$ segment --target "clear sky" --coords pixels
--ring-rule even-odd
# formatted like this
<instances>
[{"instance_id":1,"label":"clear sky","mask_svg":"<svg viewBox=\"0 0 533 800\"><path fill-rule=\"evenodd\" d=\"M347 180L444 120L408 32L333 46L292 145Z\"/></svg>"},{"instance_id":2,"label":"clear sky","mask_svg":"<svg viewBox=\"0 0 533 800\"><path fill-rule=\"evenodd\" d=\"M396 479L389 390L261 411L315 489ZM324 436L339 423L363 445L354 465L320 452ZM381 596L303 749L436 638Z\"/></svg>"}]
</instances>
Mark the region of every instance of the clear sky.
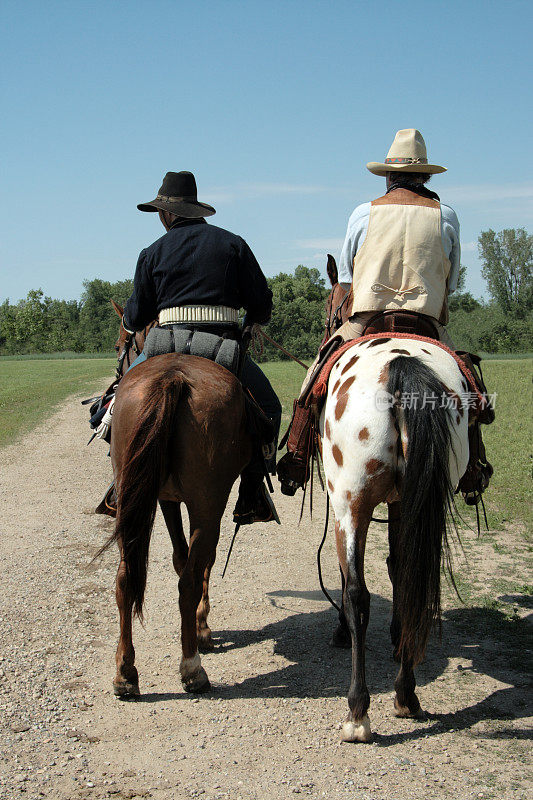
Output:
<instances>
[{"instance_id":1,"label":"clear sky","mask_svg":"<svg viewBox=\"0 0 533 800\"><path fill-rule=\"evenodd\" d=\"M325 271L326 252L339 256L349 214L357 204L383 194L384 180L368 173L365 162L384 159L397 129L416 126L424 133L431 162L449 167L429 184L458 214L462 228L463 262L468 268L467 287L478 297L485 291L475 244L481 230L523 226L530 229L533 217L531 55L531 2L473 2L468 0L383 2L280 0L176 0L110 1L1 0L0 15L2 32L0 144L1 148L0 299L18 300L35 287L56 298L80 298L83 280L98 277L112 281L132 277L139 251L164 232L156 216L138 212L135 204L154 198L165 171L191 170L196 174L200 198L218 208L212 222L246 238L268 277L302 264Z\"/></svg>"}]
</instances>

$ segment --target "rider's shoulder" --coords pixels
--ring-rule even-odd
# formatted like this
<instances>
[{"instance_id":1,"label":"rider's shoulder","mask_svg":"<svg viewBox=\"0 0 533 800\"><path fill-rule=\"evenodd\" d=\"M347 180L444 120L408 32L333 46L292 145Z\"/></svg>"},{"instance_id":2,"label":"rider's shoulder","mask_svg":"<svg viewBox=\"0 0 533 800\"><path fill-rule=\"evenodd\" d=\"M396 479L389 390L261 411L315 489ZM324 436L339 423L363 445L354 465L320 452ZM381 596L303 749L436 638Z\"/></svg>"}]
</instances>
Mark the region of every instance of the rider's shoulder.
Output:
<instances>
[{"instance_id":1,"label":"rider's shoulder","mask_svg":"<svg viewBox=\"0 0 533 800\"><path fill-rule=\"evenodd\" d=\"M245 241L239 235L232 232L228 230L214 225L209 223L203 227L203 229L207 235L214 237L222 238L237 242Z\"/></svg>"},{"instance_id":2,"label":"rider's shoulder","mask_svg":"<svg viewBox=\"0 0 533 800\"><path fill-rule=\"evenodd\" d=\"M371 208L371 202L366 202L356 206L349 218L349 223L355 223L369 216Z\"/></svg>"},{"instance_id":3,"label":"rider's shoulder","mask_svg":"<svg viewBox=\"0 0 533 800\"><path fill-rule=\"evenodd\" d=\"M443 219L447 221L455 227L459 224L457 215L455 211L448 205L441 203L441 214Z\"/></svg>"}]
</instances>

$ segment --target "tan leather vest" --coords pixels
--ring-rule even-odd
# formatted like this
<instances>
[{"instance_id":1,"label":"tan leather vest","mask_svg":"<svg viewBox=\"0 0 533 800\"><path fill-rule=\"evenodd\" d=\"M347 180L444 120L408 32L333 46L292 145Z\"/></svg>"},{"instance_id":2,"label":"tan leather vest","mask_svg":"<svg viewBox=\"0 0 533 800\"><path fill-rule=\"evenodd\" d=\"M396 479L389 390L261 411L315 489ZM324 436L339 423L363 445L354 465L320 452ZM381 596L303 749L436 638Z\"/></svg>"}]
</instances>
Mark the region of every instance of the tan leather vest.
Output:
<instances>
[{"instance_id":1,"label":"tan leather vest","mask_svg":"<svg viewBox=\"0 0 533 800\"><path fill-rule=\"evenodd\" d=\"M368 229L363 245L354 258L352 287L353 293L352 314L368 311L389 310L408 310L422 313L435 318L444 325L448 322L447 293L448 280L451 264L444 252L441 234L441 211L439 202L416 194L405 189L398 189L385 196L372 201Z\"/></svg>"}]
</instances>

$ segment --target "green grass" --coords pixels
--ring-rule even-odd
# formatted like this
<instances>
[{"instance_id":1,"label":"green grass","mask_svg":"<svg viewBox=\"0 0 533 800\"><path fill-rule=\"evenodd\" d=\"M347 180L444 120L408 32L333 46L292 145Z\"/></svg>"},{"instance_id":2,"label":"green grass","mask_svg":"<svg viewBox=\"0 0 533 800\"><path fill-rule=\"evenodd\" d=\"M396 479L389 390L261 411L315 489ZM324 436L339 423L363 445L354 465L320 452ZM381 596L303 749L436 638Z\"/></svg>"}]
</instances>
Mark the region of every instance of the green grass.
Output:
<instances>
[{"instance_id":1,"label":"green grass","mask_svg":"<svg viewBox=\"0 0 533 800\"><path fill-rule=\"evenodd\" d=\"M497 392L496 421L492 426L482 426L488 457L495 467L495 474L486 496L491 527L519 521L532 528L533 519L530 500L532 459L531 382L533 371L533 359L494 359L484 362L483 368L489 392ZM115 358L57 357L63 354L54 354L54 358L0 358L0 446L10 443L50 415L52 409L68 396L80 392L95 393L114 377ZM292 362L270 362L260 365L281 399L283 410L282 433L288 424L292 411L293 398L297 396L305 373L303 368ZM472 517L462 504L461 511L470 521Z\"/></svg>"},{"instance_id":2,"label":"green grass","mask_svg":"<svg viewBox=\"0 0 533 800\"><path fill-rule=\"evenodd\" d=\"M0 364L4 361L17 361L40 360L51 360L96 359L103 359L116 358L115 352L103 353L79 353L71 351L62 351L48 354L41 353L35 354L3 355L0 356Z\"/></svg>"},{"instance_id":3,"label":"green grass","mask_svg":"<svg viewBox=\"0 0 533 800\"><path fill-rule=\"evenodd\" d=\"M493 464L495 472L486 494L491 526L523 521L531 532L533 528L533 517L531 499L533 454L532 392L533 360L529 359L514 360L492 360L481 365L489 393L496 392L496 421L490 426L481 426L488 459Z\"/></svg>"},{"instance_id":4,"label":"green grass","mask_svg":"<svg viewBox=\"0 0 533 800\"><path fill-rule=\"evenodd\" d=\"M0 361L0 447L9 444L47 418L58 404L70 395L86 390L88 396L106 388L105 384L113 379L116 359L72 359L66 360L37 358L39 359L7 360Z\"/></svg>"}]
</instances>

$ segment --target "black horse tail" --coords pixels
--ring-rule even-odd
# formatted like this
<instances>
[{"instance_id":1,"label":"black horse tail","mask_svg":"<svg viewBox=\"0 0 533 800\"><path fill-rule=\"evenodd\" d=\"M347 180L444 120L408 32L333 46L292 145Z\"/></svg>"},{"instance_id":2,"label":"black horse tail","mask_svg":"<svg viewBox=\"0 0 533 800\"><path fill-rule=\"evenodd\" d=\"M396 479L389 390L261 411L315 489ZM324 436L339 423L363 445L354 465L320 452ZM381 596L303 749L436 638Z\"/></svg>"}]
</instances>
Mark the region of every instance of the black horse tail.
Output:
<instances>
[{"instance_id":1,"label":"black horse tail","mask_svg":"<svg viewBox=\"0 0 533 800\"><path fill-rule=\"evenodd\" d=\"M188 385L186 378L179 369L169 369L166 373L157 375L151 384L143 387L143 399L139 409L134 431L125 450L122 469L117 478L117 519L114 533L99 552L103 552L114 541L121 546L126 567L127 591L134 605L134 614L142 619L143 606L147 575L149 547L160 488L166 476L169 440L177 407Z\"/></svg>"},{"instance_id":2,"label":"black horse tail","mask_svg":"<svg viewBox=\"0 0 533 800\"><path fill-rule=\"evenodd\" d=\"M453 488L450 480L449 463L452 445L450 426L450 411L436 402L423 404L423 397L442 397L443 385L433 371L416 357L399 356L389 363L388 391L397 399L393 409L401 434L407 437L407 450L405 454L405 470L401 485L401 514L394 587L401 626L398 654L407 658L415 664L422 660L432 624L441 621L440 592L440 568L443 560L453 581L451 569L451 557L447 535L447 520L453 509ZM397 403L402 396L409 398L407 403Z\"/></svg>"}]
</instances>

